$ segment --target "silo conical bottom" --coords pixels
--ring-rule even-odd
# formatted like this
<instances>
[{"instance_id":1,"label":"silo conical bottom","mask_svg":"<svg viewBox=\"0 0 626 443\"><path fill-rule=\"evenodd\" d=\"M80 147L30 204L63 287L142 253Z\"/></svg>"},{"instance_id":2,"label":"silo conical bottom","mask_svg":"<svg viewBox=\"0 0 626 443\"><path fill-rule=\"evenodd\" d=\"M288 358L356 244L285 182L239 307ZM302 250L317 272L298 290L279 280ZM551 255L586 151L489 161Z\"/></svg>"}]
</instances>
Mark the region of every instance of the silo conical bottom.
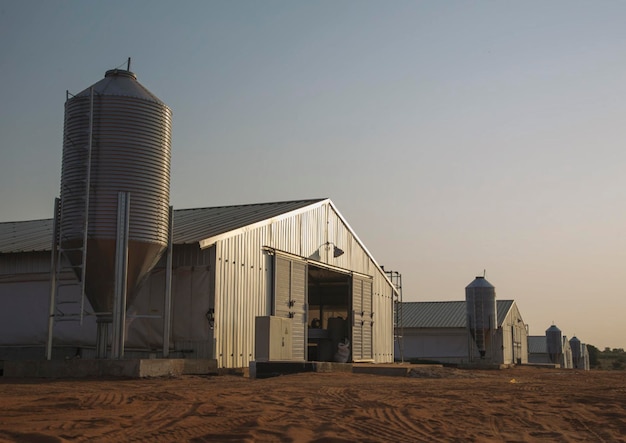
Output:
<instances>
[{"instance_id":1,"label":"silo conical bottom","mask_svg":"<svg viewBox=\"0 0 626 443\"><path fill-rule=\"evenodd\" d=\"M115 239L89 239L87 247L87 265L86 270L85 293L96 315L104 317L110 316L113 311L113 305L115 282L115 253L116 243ZM134 299L139 285L158 261L166 248L161 244L129 240L126 307L130 305ZM65 253L72 266L79 266L82 258L80 250ZM62 245L66 249L81 246L82 240L69 240ZM75 267L75 271L80 280L80 269Z\"/></svg>"}]
</instances>

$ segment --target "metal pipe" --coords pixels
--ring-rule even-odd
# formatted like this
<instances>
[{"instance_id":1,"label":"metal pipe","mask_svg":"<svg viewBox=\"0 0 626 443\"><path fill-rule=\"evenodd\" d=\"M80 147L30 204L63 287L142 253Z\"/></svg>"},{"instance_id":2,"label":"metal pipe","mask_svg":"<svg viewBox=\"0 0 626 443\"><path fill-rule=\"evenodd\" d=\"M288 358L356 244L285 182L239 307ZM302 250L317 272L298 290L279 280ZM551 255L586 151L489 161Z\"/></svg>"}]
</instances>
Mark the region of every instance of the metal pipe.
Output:
<instances>
[{"instance_id":1,"label":"metal pipe","mask_svg":"<svg viewBox=\"0 0 626 443\"><path fill-rule=\"evenodd\" d=\"M173 207L169 206L169 226L168 245L166 265L165 296L164 304L163 329L163 357L165 358L169 357L170 336L171 330L171 313L172 301L171 297L172 275L173 253L173 229L174 225L173 220Z\"/></svg>"},{"instance_id":2,"label":"metal pipe","mask_svg":"<svg viewBox=\"0 0 626 443\"><path fill-rule=\"evenodd\" d=\"M90 90L89 126L88 132L89 131L87 151L85 190L85 204L83 230L82 258L81 277L81 292L80 315L80 324L82 327L83 321L84 306L85 296L86 275L87 253L87 248L89 224L89 212L91 184L91 169L93 142L94 107L94 87L91 85Z\"/></svg>"},{"instance_id":3,"label":"metal pipe","mask_svg":"<svg viewBox=\"0 0 626 443\"><path fill-rule=\"evenodd\" d=\"M118 192L118 210L117 229L116 248L115 271L115 287L113 309L113 326L112 359L121 359L124 355L125 325L127 287L128 261L128 241L130 213L130 192Z\"/></svg>"},{"instance_id":4,"label":"metal pipe","mask_svg":"<svg viewBox=\"0 0 626 443\"><path fill-rule=\"evenodd\" d=\"M54 207L53 230L53 234L51 250L51 265L50 288L49 310L48 321L48 331L46 351L46 360L51 360L52 356L52 348L53 332L57 285L56 274L57 270L58 238L58 220L60 212L60 199L55 197Z\"/></svg>"}]
</instances>

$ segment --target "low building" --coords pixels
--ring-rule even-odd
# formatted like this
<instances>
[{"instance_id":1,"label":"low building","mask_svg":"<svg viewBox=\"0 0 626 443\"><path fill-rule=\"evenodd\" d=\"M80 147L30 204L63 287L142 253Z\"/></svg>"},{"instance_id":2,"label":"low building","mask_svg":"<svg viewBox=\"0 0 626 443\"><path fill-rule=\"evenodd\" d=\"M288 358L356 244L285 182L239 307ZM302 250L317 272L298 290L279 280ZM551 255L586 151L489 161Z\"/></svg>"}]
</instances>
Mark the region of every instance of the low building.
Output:
<instances>
[{"instance_id":1,"label":"low building","mask_svg":"<svg viewBox=\"0 0 626 443\"><path fill-rule=\"evenodd\" d=\"M480 353L469 332L468 326L467 301L438 301L434 302L404 302L401 308L402 316L396 329L397 339L395 351L396 360L424 360L458 364L467 363ZM528 362L527 328L522 318L516 303L512 300L496 300L497 328L493 332L492 361L501 364L523 364Z\"/></svg>"},{"instance_id":2,"label":"low building","mask_svg":"<svg viewBox=\"0 0 626 443\"><path fill-rule=\"evenodd\" d=\"M553 325L547 329L545 335L528 337L528 345L529 353L528 362L534 364L558 365L558 367L566 369L579 369L590 370L589 356L587 346L576 337L568 340L566 336L562 335L560 329Z\"/></svg>"}]
</instances>

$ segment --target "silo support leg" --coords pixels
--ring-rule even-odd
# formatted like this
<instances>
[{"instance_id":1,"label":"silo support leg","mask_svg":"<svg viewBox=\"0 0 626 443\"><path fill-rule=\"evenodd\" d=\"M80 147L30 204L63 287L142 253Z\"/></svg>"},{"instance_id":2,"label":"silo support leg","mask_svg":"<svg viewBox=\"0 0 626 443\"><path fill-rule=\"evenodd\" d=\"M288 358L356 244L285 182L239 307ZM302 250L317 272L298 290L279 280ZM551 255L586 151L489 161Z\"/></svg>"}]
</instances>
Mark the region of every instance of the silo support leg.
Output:
<instances>
[{"instance_id":1,"label":"silo support leg","mask_svg":"<svg viewBox=\"0 0 626 443\"><path fill-rule=\"evenodd\" d=\"M117 238L116 245L115 274L115 287L113 309L113 322L112 359L120 359L124 357L125 326L128 260L129 227L130 205L130 193L126 192L119 192L118 198Z\"/></svg>"}]
</instances>

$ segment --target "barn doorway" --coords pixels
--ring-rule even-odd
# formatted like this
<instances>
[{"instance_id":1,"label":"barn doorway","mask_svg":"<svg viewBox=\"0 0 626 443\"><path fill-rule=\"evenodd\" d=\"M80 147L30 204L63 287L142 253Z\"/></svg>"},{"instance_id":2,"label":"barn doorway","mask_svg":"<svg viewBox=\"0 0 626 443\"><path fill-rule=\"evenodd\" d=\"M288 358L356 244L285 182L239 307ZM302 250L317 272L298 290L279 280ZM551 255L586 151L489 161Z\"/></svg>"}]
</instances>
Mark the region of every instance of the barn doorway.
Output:
<instances>
[{"instance_id":1,"label":"barn doorway","mask_svg":"<svg viewBox=\"0 0 626 443\"><path fill-rule=\"evenodd\" d=\"M308 263L308 329L307 352L309 361L336 361L335 357L339 344L345 341L351 342L352 304L352 279L351 275ZM347 355L347 361L351 361L351 356Z\"/></svg>"}]
</instances>

